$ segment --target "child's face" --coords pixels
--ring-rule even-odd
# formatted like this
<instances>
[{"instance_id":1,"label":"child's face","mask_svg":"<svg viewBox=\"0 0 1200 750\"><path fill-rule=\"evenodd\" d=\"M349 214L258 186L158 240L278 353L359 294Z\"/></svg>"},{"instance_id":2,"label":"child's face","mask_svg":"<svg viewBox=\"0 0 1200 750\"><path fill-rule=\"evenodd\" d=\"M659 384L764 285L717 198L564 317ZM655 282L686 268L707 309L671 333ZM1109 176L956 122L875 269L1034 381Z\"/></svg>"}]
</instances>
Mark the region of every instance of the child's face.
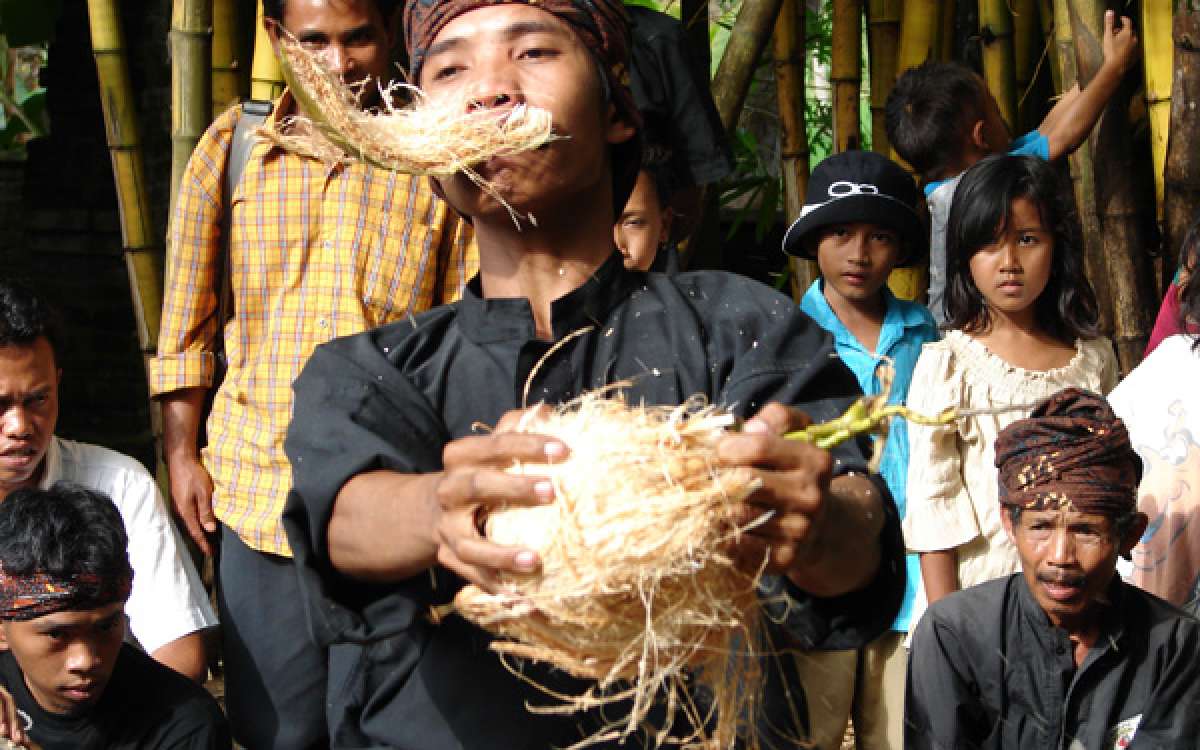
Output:
<instances>
[{"instance_id":1,"label":"child's face","mask_svg":"<svg viewBox=\"0 0 1200 750\"><path fill-rule=\"evenodd\" d=\"M606 163L609 145L631 139L635 130L615 115L615 107L602 101L600 73L584 43L566 23L550 13L526 4L502 4L478 8L460 15L445 25L432 42L418 83L432 99L451 97L470 107L510 108L524 102L550 111L557 140L533 151L491 159L475 168L517 211L547 214L564 211L583 200L592 203L601 190L611 193L610 171ZM439 181L451 203L466 216L509 215L503 205L461 174Z\"/></svg>"},{"instance_id":2,"label":"child's face","mask_svg":"<svg viewBox=\"0 0 1200 750\"><path fill-rule=\"evenodd\" d=\"M976 285L990 310L1006 317L1031 323L1035 303L1048 284L1053 264L1054 242L1052 233L1044 226L1038 206L1027 198L1017 198L1012 202L1006 227L1002 227L996 240L978 249L969 259L969 270Z\"/></svg>"},{"instance_id":3,"label":"child's face","mask_svg":"<svg viewBox=\"0 0 1200 750\"><path fill-rule=\"evenodd\" d=\"M824 284L827 298L843 301L853 306L875 306L879 300L879 294L893 268L900 258L901 247L898 233L892 229L871 223L852 223L827 226L821 230L817 240L817 261Z\"/></svg>"},{"instance_id":4,"label":"child's face","mask_svg":"<svg viewBox=\"0 0 1200 750\"><path fill-rule=\"evenodd\" d=\"M649 270L658 250L667 240L671 221L671 210L662 206L651 175L643 169L639 174L632 193L614 228L614 241L623 256L625 268L632 270Z\"/></svg>"}]
</instances>

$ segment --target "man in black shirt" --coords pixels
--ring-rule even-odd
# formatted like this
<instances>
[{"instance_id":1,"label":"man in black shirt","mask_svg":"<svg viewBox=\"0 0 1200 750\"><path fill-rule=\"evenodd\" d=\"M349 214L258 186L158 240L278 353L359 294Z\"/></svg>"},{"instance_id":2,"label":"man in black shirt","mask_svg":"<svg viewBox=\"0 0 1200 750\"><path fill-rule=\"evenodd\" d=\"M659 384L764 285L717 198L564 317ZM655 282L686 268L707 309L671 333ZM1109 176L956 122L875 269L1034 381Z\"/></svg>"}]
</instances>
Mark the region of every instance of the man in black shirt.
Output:
<instances>
[{"instance_id":1,"label":"man in black shirt","mask_svg":"<svg viewBox=\"0 0 1200 750\"><path fill-rule=\"evenodd\" d=\"M1039 406L1028 419L1009 425L996 440L996 463L1000 470L1002 517L1020 555L1023 572L956 593L932 605L914 632L908 678L905 746L910 749L973 750L977 748L1091 750L1194 747L1200 734L1200 622L1151 594L1124 583L1114 571L1118 554L1127 556L1145 529L1147 518L1134 507L1140 464L1123 425L1100 396L1068 388Z\"/></svg>"},{"instance_id":2,"label":"man in black shirt","mask_svg":"<svg viewBox=\"0 0 1200 750\"><path fill-rule=\"evenodd\" d=\"M133 574L126 555L127 538L120 515L109 498L81 486L60 482L48 490L22 489L11 493L0 505L0 632L5 649L0 657L0 736L18 743L31 742L47 750L218 750L232 747L225 721L214 699L198 685L123 642L126 624L123 608L130 591Z\"/></svg>"},{"instance_id":3,"label":"man in black shirt","mask_svg":"<svg viewBox=\"0 0 1200 750\"><path fill-rule=\"evenodd\" d=\"M623 205L638 166L637 115L621 76L626 67L624 10L619 0L543 0L524 2L411 0L404 19L415 78L431 97L464 97L475 107L539 106L551 111L558 140L532 152L492 159L476 167L518 214L537 217L516 227L505 205L462 175L438 181L440 190L476 227L482 267L461 303L320 347L295 384L296 411L286 445L295 481L284 519L296 557L313 632L322 644L365 643L358 666L341 677L344 688L331 706L334 745L341 748L540 750L571 745L596 732L604 718L594 713L540 716L526 707L556 702L532 683L565 695L581 695L588 686L537 663L504 664L488 649L489 635L455 616L436 626L427 617L430 607L447 603L466 580L493 591L496 571L530 572L540 565L534 552L491 544L478 532L477 515L500 505L553 503L553 490L543 478L507 474L508 465L566 455L570 447L547 437L508 431L512 411L540 402L561 404L588 390L627 380L631 403L677 404L698 393L747 417L743 430L719 444L721 461L751 470L764 485L747 500L747 520L771 508L776 516L742 537L738 552L767 564L762 600L774 609L769 625L776 648L852 648L883 632L897 609L904 582L895 510L882 487L867 477L859 447L847 444L834 455L780 437L786 429L838 415L858 393L853 376L834 356L831 340L785 297L753 281L717 272L666 276L625 271L612 243L613 207ZM761 726L782 745L805 731L802 691L782 659L770 659ZM500 426L488 434L475 429L480 423Z\"/></svg>"}]
</instances>

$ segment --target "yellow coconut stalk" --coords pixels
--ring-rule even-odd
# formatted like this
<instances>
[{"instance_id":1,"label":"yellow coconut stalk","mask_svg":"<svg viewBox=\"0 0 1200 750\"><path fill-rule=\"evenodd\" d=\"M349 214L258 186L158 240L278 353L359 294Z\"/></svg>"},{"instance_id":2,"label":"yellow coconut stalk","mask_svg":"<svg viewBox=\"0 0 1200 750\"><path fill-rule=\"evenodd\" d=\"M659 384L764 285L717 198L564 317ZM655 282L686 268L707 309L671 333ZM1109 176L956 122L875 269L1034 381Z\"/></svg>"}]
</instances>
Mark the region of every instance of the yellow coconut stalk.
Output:
<instances>
[{"instance_id":1,"label":"yellow coconut stalk","mask_svg":"<svg viewBox=\"0 0 1200 750\"><path fill-rule=\"evenodd\" d=\"M251 99L263 101L274 101L282 93L283 81L277 60L264 24L264 18L261 3L256 3L257 7L255 40L251 68Z\"/></svg>"},{"instance_id":2,"label":"yellow coconut stalk","mask_svg":"<svg viewBox=\"0 0 1200 750\"><path fill-rule=\"evenodd\" d=\"M563 696L565 712L630 700L630 714L582 744L624 737L639 729L656 700L679 707L692 726L686 728L694 741L713 740L713 747L730 747L762 689L756 649L761 612L756 593L757 574L740 568L727 553L728 544L742 532L733 523L741 502L757 485L748 471L718 466L715 445L735 417L695 401L677 407L631 408L604 393L591 393L553 412L530 411L519 430L557 437L572 448L569 458L559 463L516 466L514 472L548 477L555 485L556 503L494 511L484 523L489 540L536 550L543 563L538 574L503 576L496 595L467 585L454 600L457 612L500 637L491 647L501 654L540 660L597 683L597 689L579 697ZM686 680L689 673L713 692L716 723L709 738L705 730L713 716L692 704ZM655 744L665 741L670 725L660 728Z\"/></svg>"},{"instance_id":3,"label":"yellow coconut stalk","mask_svg":"<svg viewBox=\"0 0 1200 750\"><path fill-rule=\"evenodd\" d=\"M1173 71L1172 2L1168 0L1148 0L1142 4L1142 26L1139 32L1142 38L1143 62L1146 86L1145 96L1149 113L1157 214L1158 219L1162 221L1164 217L1165 182L1164 178L1171 106L1171 92Z\"/></svg>"}]
</instances>

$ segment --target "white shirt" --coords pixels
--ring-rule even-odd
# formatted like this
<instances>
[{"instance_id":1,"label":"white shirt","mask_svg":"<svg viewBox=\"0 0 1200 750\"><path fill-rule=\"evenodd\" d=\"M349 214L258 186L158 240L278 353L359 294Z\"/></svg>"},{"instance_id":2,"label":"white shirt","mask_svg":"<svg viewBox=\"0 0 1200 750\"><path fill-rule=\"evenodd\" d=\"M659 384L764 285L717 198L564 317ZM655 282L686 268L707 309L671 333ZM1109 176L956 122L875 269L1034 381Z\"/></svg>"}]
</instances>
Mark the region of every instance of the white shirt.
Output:
<instances>
[{"instance_id":1,"label":"white shirt","mask_svg":"<svg viewBox=\"0 0 1200 750\"><path fill-rule=\"evenodd\" d=\"M197 573L170 518L155 481L142 465L134 459L103 447L53 437L45 456L45 470L41 485L44 490L60 480L76 483L111 497L123 518L129 539L128 554L134 575L131 595L125 607L130 626L129 631L138 646L149 653L185 635L217 625L217 619Z\"/></svg>"}]
</instances>

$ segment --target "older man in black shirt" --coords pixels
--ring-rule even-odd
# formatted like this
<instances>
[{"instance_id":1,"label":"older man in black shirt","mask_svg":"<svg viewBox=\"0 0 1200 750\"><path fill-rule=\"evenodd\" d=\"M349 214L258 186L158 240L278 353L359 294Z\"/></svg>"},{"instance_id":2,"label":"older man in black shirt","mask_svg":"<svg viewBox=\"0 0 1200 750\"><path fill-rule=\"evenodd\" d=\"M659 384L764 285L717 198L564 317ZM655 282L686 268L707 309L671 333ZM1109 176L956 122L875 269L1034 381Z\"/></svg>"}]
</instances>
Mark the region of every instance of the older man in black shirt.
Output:
<instances>
[{"instance_id":1,"label":"older man in black shirt","mask_svg":"<svg viewBox=\"0 0 1200 750\"><path fill-rule=\"evenodd\" d=\"M559 139L536 151L490 160L478 168L519 215L535 214L538 222L515 225L507 207L462 175L438 182L450 203L474 221L482 268L460 303L319 348L296 383L296 408L286 447L293 464L294 488L284 519L296 555L314 634L323 644L365 643L360 662L331 701L334 746L514 750L566 747L594 734L605 720L598 712L549 716L529 713L527 706L556 702L530 684L577 696L588 687L538 663L506 665L488 651L489 635L455 616L436 626L426 617L431 607L449 602L465 580L493 590L495 571L534 572L540 562L532 551L493 545L479 534L476 514L494 506L554 502L548 482L502 471L516 462L563 456L570 447L542 435L477 431L477 424L504 424L506 413L539 402L564 403L584 391L627 380L629 401L673 405L699 393L748 417L743 429L720 443L720 460L752 471L764 484L748 501L748 515L774 509L775 517L742 537L739 551L767 563L763 599L774 607L772 642L780 648L851 648L882 631L895 613L903 583L895 511L882 488L866 476L861 453L851 444L834 456L780 436L807 419L831 419L858 394L853 376L835 357L829 338L782 295L754 282L725 274L685 274L676 278L625 271L611 241L614 206L623 205L638 166L637 115L622 79L627 64L623 7L618 0L411 0L404 21L416 78L431 97L460 96L479 107L508 107L520 101L550 110ZM786 741L803 733L803 692L780 660L771 662L761 724Z\"/></svg>"},{"instance_id":2,"label":"older man in black shirt","mask_svg":"<svg viewBox=\"0 0 1200 750\"><path fill-rule=\"evenodd\" d=\"M962 591L932 605L914 633L908 679L906 746L911 749L1042 748L1081 750L1194 747L1200 737L1200 623L1157 597L1125 584L1114 571L1118 554L1128 554L1146 526L1146 517L1135 509L1135 494L1140 465L1124 426L1100 396L1068 388L1001 433L996 448L1005 524L1020 553L1023 572Z\"/></svg>"}]
</instances>

